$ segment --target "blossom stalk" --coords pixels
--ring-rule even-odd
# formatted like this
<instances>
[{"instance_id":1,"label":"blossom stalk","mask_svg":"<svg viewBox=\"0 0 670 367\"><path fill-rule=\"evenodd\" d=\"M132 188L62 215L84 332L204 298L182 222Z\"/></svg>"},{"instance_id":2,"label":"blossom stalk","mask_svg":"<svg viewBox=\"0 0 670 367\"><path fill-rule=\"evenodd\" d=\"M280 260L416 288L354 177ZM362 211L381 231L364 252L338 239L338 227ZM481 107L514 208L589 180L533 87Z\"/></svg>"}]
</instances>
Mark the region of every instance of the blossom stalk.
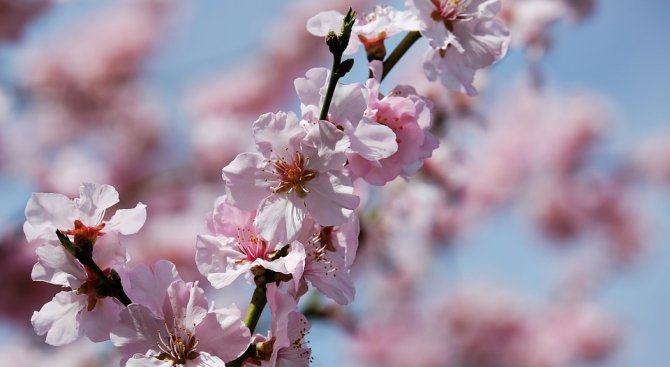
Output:
<instances>
[{"instance_id":1,"label":"blossom stalk","mask_svg":"<svg viewBox=\"0 0 670 367\"><path fill-rule=\"evenodd\" d=\"M76 245L64 234L59 230L55 230L58 238L65 249L70 253L88 270L94 273L104 286L109 293L109 295L119 300L125 307L132 303L132 302L123 289L120 278L114 270L108 275L99 267L92 257L92 247L89 251Z\"/></svg>"},{"instance_id":2,"label":"blossom stalk","mask_svg":"<svg viewBox=\"0 0 670 367\"><path fill-rule=\"evenodd\" d=\"M416 41L421 38L421 33L418 31L412 31L408 32L398 45L391 53L383 62L383 70L381 78L382 82L388 74L393 68L397 63L405 54Z\"/></svg>"}]
</instances>

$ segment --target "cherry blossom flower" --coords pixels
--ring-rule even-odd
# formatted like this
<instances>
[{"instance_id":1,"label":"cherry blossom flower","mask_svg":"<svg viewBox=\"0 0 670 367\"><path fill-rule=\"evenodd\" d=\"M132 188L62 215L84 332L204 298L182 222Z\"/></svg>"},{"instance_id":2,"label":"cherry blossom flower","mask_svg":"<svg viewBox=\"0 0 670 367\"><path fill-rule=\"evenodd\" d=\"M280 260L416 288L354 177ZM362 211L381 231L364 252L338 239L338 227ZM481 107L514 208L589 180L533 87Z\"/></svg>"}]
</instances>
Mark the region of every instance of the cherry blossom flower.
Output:
<instances>
[{"instance_id":1,"label":"cherry blossom flower","mask_svg":"<svg viewBox=\"0 0 670 367\"><path fill-rule=\"evenodd\" d=\"M362 43L370 59L384 59L386 52L384 45L384 39L405 31L415 31L420 29L420 24L417 18L409 11L399 11L389 6L377 5L371 13L357 16L356 22L353 27L350 42L344 54L348 55L356 52ZM340 33L345 15L337 11L324 11L309 19L307 23L307 31L316 36L326 37L329 32Z\"/></svg>"},{"instance_id":2,"label":"cherry blossom flower","mask_svg":"<svg viewBox=\"0 0 670 367\"><path fill-rule=\"evenodd\" d=\"M23 228L27 239L31 244L41 246L37 248L38 261L33 270L32 276L34 280L75 288L81 285L80 280L86 278L83 267L61 245L56 234L56 230L73 237L76 245L78 238L86 239L93 243L93 256L96 261L100 258L117 258L119 264L125 262L125 250L115 241L116 234L127 235L135 233L142 227L146 219L146 206L139 202L134 209L120 209L108 220L103 220L106 210L119 201L118 193L114 187L105 184L85 183L80 188L80 197L72 200L62 194L48 193L36 193L32 195L26 207L26 221ZM96 241L101 237L113 237L108 241Z\"/></svg>"},{"instance_id":3,"label":"cherry blossom flower","mask_svg":"<svg viewBox=\"0 0 670 367\"><path fill-rule=\"evenodd\" d=\"M339 84L335 90L327 119L339 129L343 131L348 138L350 143L349 152L355 153L373 164L378 165L378 161L394 154L398 149L394 133L390 127L376 121L367 113L368 105L368 92L362 84ZM324 68L313 68L306 73L306 78L299 78L295 80L296 91L300 99L303 118L308 121L314 123L318 122L321 107L325 98L330 72Z\"/></svg>"},{"instance_id":4,"label":"cherry blossom flower","mask_svg":"<svg viewBox=\"0 0 670 367\"><path fill-rule=\"evenodd\" d=\"M39 311L34 313L31 321L38 335L47 334L46 342L53 345L62 345L73 341L83 332L92 340L97 342L107 340L109 331L117 319L120 303L101 290L102 280L93 272L83 266L60 243L56 235L57 229L66 235L74 237L74 246L92 246L92 255L94 260L107 276L114 266L123 266L126 261L126 250L115 239L116 234L131 234L137 232L144 223L146 216L145 205L140 203L133 209L120 209L107 221L103 220L106 209L118 202L118 194L112 186L86 183L80 187L80 197L72 200L61 194L37 193L33 194L26 207L25 235L31 244L40 245L37 249L38 261L33 268L32 275L33 280L46 282L71 288L71 291L63 291L59 293ZM103 235L112 239L98 241Z\"/></svg>"},{"instance_id":5,"label":"cherry blossom flower","mask_svg":"<svg viewBox=\"0 0 670 367\"><path fill-rule=\"evenodd\" d=\"M322 120L312 125L301 123L293 113L263 114L253 125L256 147L260 153L242 153L223 169L223 178L226 183L227 201L242 210L258 210L255 220L256 227L260 229L260 236L271 242L292 241L302 228L305 218L308 214L322 226L340 225L350 218L360 199L354 195L350 180L342 171L346 160L345 151L349 144L348 139L331 123Z\"/></svg>"},{"instance_id":6,"label":"cherry blossom flower","mask_svg":"<svg viewBox=\"0 0 670 367\"><path fill-rule=\"evenodd\" d=\"M367 114L375 122L392 130L394 136L391 138L397 143L398 149L392 155L376 160L371 159L355 152L347 154L349 162L349 169L354 177L361 177L367 182L374 185L383 185L399 176L406 178L415 173L421 166L424 159L430 157L432 153L439 145L439 141L430 131L432 120L431 109L433 104L426 99L418 96L412 87L403 85L397 87L387 96L379 98L379 88L382 64L378 61L373 61L371 65L374 77L368 81L369 100Z\"/></svg>"},{"instance_id":7,"label":"cherry blossom flower","mask_svg":"<svg viewBox=\"0 0 670 367\"><path fill-rule=\"evenodd\" d=\"M235 306L217 309L208 305L204 292L196 283L187 283L180 279L174 270L174 265L164 261L155 264L152 268L142 267L137 275L131 279L130 284L139 292L146 295L141 303L132 303L121 312L119 324L111 330L111 340L124 354L123 364L127 366L215 366L224 367L224 361L229 361L241 355L249 345L250 333L240 319L240 311Z\"/></svg>"},{"instance_id":8,"label":"cherry blossom flower","mask_svg":"<svg viewBox=\"0 0 670 367\"><path fill-rule=\"evenodd\" d=\"M297 311L297 305L295 300L291 295L280 292L274 284L267 284L267 297L272 317L272 329L267 338L260 335L255 335L258 351L262 358L260 365L264 367L280 366L285 367L308 367L311 359L311 349L306 344L305 338L310 327L309 322L304 315Z\"/></svg>"},{"instance_id":9,"label":"cherry blossom flower","mask_svg":"<svg viewBox=\"0 0 670 367\"><path fill-rule=\"evenodd\" d=\"M355 257L358 245L359 225L358 218L355 214L351 219L339 227L315 225L308 239L302 241L306 254L303 277L321 292L340 304L345 305L353 301L355 294L355 289L349 271Z\"/></svg>"},{"instance_id":10,"label":"cherry blossom flower","mask_svg":"<svg viewBox=\"0 0 670 367\"><path fill-rule=\"evenodd\" d=\"M440 80L449 89L465 92L469 95L476 95L477 91L472 84L476 70L484 68L500 60L506 53L510 39L508 31L495 16L500 8L500 2L496 0L408 0L407 5L416 15L422 23L421 34L426 37L432 47L427 54L424 70L429 80Z\"/></svg>"},{"instance_id":11,"label":"cherry blossom flower","mask_svg":"<svg viewBox=\"0 0 670 367\"><path fill-rule=\"evenodd\" d=\"M251 268L258 266L280 273L293 275L294 279L299 280L305 265L305 251L301 242L293 241L286 256L277 257L278 253L284 245L276 242L272 243L262 238L254 224L255 212L242 211L226 203L226 196L221 196L216 201L214 210L208 218L209 226L214 235L199 235L197 241L196 262L200 271L210 282L216 288L222 288L230 284L240 275L244 274L251 280Z\"/></svg>"}]
</instances>

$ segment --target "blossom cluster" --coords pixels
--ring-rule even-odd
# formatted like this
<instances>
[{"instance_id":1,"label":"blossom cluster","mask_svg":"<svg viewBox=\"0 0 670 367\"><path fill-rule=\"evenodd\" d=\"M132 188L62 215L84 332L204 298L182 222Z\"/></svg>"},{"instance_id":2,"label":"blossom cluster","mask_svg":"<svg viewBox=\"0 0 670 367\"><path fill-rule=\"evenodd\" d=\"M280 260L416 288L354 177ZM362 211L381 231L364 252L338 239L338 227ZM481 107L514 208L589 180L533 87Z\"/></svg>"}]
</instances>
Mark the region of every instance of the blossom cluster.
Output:
<instances>
[{"instance_id":1,"label":"blossom cluster","mask_svg":"<svg viewBox=\"0 0 670 367\"><path fill-rule=\"evenodd\" d=\"M90 348L86 342L114 344L121 366L309 366L314 357L307 338L314 318L341 325L352 345L344 345L347 365L386 366L398 365L563 367L601 362L615 350L622 334L610 315L590 298L613 267L633 263L643 246L642 227L628 192L632 174L667 182L670 164L650 165L647 156L664 152L662 143L643 151L628 165L603 174L589 166L589 155L605 128L605 105L588 94L570 99L544 91L539 83L505 90L510 96L493 115L479 113L476 96L486 91L487 69L505 57L509 47L526 47L534 61L548 50L550 25L560 19L581 20L592 12L593 1L543 0L406 0L404 10L378 4L367 14L322 9L342 6L338 1L302 1L289 18L301 20L294 30L285 18L273 33L282 33L284 42L264 45L263 54L232 74L195 92L187 102L193 125L186 129L195 156L182 167L164 174L164 127L139 75L169 22L171 3L154 0L124 5L74 29L76 38L29 50L24 56L19 83L36 108L23 117L37 124L34 147L24 147L17 137L32 131L22 125L0 140L0 162L16 172L29 171L43 190L68 194L34 193L27 202L23 232L27 240L32 280L62 288L32 314L30 321L36 334L55 347ZM543 307L524 302L493 287L464 284L452 291L437 263L452 255L455 244L488 215L520 198L525 200L533 223L558 249L583 237L599 236L605 261L568 270L566 279L552 290L557 301ZM26 15L6 30L0 26L0 41L17 40L25 22L47 8L47 1L37 0L29 13L10 0L9 11ZM410 47L420 48L422 65L408 71L395 68ZM33 148L44 164L28 164L34 158L6 159L4 154ZM333 58L333 68L310 67L319 58L316 44ZM355 65L369 76L358 82L340 81ZM254 292L246 309L235 297L240 288ZM385 85L392 69L411 84ZM0 124L10 109L0 89ZM274 109L282 100L296 100L294 111ZM88 178L113 184L84 183L74 192L83 171ZM352 311L357 293L371 308ZM405 34L396 48L387 50L389 37ZM370 0L351 0L354 7L374 5ZM365 293L357 285L358 276L365 277ZM459 134L475 129L476 140ZM78 146L60 150L72 140ZM356 55L368 58L362 67Z\"/></svg>"}]
</instances>

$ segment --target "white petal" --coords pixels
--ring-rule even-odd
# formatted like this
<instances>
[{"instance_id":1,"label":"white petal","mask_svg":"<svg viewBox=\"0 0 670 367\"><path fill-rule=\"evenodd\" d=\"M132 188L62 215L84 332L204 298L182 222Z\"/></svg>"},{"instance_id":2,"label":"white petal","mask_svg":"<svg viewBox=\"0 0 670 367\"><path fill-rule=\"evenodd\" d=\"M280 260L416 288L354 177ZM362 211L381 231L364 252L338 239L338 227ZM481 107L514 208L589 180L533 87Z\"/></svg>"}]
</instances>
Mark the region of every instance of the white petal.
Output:
<instances>
[{"instance_id":1,"label":"white petal","mask_svg":"<svg viewBox=\"0 0 670 367\"><path fill-rule=\"evenodd\" d=\"M345 15L336 11L324 11L310 18L307 22L307 28L308 32L316 36L324 37L328 35L329 32L339 33L342 27Z\"/></svg>"},{"instance_id":2,"label":"white petal","mask_svg":"<svg viewBox=\"0 0 670 367\"><path fill-rule=\"evenodd\" d=\"M119 199L118 193L114 187L106 184L84 183L80 188L80 197L74 200L74 205L78 208L81 218L85 225L94 226L100 223L106 209L118 203Z\"/></svg>"},{"instance_id":3,"label":"white petal","mask_svg":"<svg viewBox=\"0 0 670 367\"><path fill-rule=\"evenodd\" d=\"M272 243L292 241L301 230L305 216L305 211L302 206L296 205L288 195L272 195L261 203L255 222L256 227L261 229L261 236Z\"/></svg>"},{"instance_id":4,"label":"white petal","mask_svg":"<svg viewBox=\"0 0 670 367\"><path fill-rule=\"evenodd\" d=\"M60 243L46 243L36 249L38 261L33 268L31 275L32 279L36 281L42 281L58 285L70 287L74 289L78 288L86 278L86 275L82 265L70 254L66 251Z\"/></svg>"},{"instance_id":5,"label":"white petal","mask_svg":"<svg viewBox=\"0 0 670 367\"><path fill-rule=\"evenodd\" d=\"M31 241L35 238L56 238L55 229L69 229L73 228L76 217L76 210L72 201L64 195L49 193L33 193L27 204L25 211L26 220L31 223L33 229L40 229L49 231L43 235L36 233L32 233L28 240ZM27 238L29 233L26 233Z\"/></svg>"},{"instance_id":6,"label":"white petal","mask_svg":"<svg viewBox=\"0 0 670 367\"><path fill-rule=\"evenodd\" d=\"M36 333L39 335L47 334L46 339L46 343L51 345L58 346L70 343L78 338L81 335L78 317L79 313L87 305L87 296L83 295L77 295L75 291L64 291L55 295L53 299L42 307L40 311L34 312L31 321Z\"/></svg>"},{"instance_id":7,"label":"white petal","mask_svg":"<svg viewBox=\"0 0 670 367\"><path fill-rule=\"evenodd\" d=\"M108 231L116 231L124 235L128 235L136 233L142 227L146 220L146 205L142 203L138 203L134 209L119 209L107 223L105 230Z\"/></svg>"}]
</instances>

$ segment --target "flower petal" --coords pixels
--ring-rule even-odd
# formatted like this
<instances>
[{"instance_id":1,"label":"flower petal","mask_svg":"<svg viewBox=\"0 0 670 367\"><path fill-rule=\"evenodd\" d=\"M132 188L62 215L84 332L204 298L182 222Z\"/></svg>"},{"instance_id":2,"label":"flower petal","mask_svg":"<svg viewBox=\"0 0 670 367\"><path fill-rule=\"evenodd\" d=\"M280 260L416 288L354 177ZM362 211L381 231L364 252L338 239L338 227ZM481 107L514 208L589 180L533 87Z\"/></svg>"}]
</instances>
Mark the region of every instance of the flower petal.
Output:
<instances>
[{"instance_id":1,"label":"flower petal","mask_svg":"<svg viewBox=\"0 0 670 367\"><path fill-rule=\"evenodd\" d=\"M241 153L229 164L223 168L222 173L223 178L226 183L226 193L229 203L243 210L256 210L261 201L272 193L270 189L271 183L268 181L274 178L270 172L263 170L266 164L264 157L256 153Z\"/></svg>"},{"instance_id":2,"label":"flower petal","mask_svg":"<svg viewBox=\"0 0 670 367\"><path fill-rule=\"evenodd\" d=\"M251 341L251 337L249 329L245 326L241 319L241 315L240 311L237 307L233 306L234 307L215 310L207 314L200 324L197 325L195 335L198 337L199 343L198 349L213 354L222 359L228 361L232 360L244 353Z\"/></svg>"},{"instance_id":3,"label":"flower petal","mask_svg":"<svg viewBox=\"0 0 670 367\"><path fill-rule=\"evenodd\" d=\"M92 311L83 310L80 314L80 325L85 335L93 342L102 342L110 339L109 335L111 330L119 321L119 314L123 307L115 298L109 297L99 300Z\"/></svg>"},{"instance_id":4,"label":"flower petal","mask_svg":"<svg viewBox=\"0 0 670 367\"><path fill-rule=\"evenodd\" d=\"M169 261L161 260L149 266L143 264L137 266L130 271L128 275L129 284L126 290L128 295L134 303L144 305L152 311L158 316L162 316L162 309L168 286L177 280L181 279L178 274L175 265Z\"/></svg>"},{"instance_id":5,"label":"flower petal","mask_svg":"<svg viewBox=\"0 0 670 367\"><path fill-rule=\"evenodd\" d=\"M86 225L93 226L101 223L105 210L119 202L119 196L117 190L112 186L106 184L88 183L83 183L80 188L80 197L73 200L74 205L79 211L80 218Z\"/></svg>"},{"instance_id":6,"label":"flower petal","mask_svg":"<svg viewBox=\"0 0 670 367\"><path fill-rule=\"evenodd\" d=\"M36 249L38 261L34 266L32 271L31 276L34 281L42 281L58 285L70 287L74 289L78 288L87 277L82 266L73 256L66 251L60 243L46 243Z\"/></svg>"},{"instance_id":7,"label":"flower petal","mask_svg":"<svg viewBox=\"0 0 670 367\"><path fill-rule=\"evenodd\" d=\"M140 202L132 209L119 209L107 223L105 229L109 231L117 231L123 235L128 235L136 233L142 227L146 220L146 205Z\"/></svg>"},{"instance_id":8,"label":"flower petal","mask_svg":"<svg viewBox=\"0 0 670 367\"><path fill-rule=\"evenodd\" d=\"M237 240L231 238L210 236L208 235L200 235L197 237L196 252L196 263L199 270L208 280L214 288L220 289L232 283L241 274L248 270L250 266L239 265L235 261L243 258L241 253L233 248Z\"/></svg>"},{"instance_id":9,"label":"flower petal","mask_svg":"<svg viewBox=\"0 0 670 367\"><path fill-rule=\"evenodd\" d=\"M272 243L283 242L287 242L293 240L301 230L306 213L302 206L296 204L293 200L298 200L288 195L272 195L262 202L255 220L256 227L261 229L261 236Z\"/></svg>"},{"instance_id":10,"label":"flower petal","mask_svg":"<svg viewBox=\"0 0 670 367\"><path fill-rule=\"evenodd\" d=\"M31 322L37 334L42 335L47 334L46 339L46 343L51 345L58 346L70 343L77 339L81 334L78 315L87 304L87 297L84 295L79 295L74 291L64 291L55 295L53 299L47 303L38 311L34 312L31 318Z\"/></svg>"},{"instance_id":11,"label":"flower petal","mask_svg":"<svg viewBox=\"0 0 670 367\"><path fill-rule=\"evenodd\" d=\"M334 226L342 224L352 215L352 211L358 206L360 200L358 196L354 195L350 180L341 172L335 171L330 171L319 174L316 178L309 182L309 193L305 198L305 204L310 215L315 219L317 223L323 226Z\"/></svg>"},{"instance_id":12,"label":"flower petal","mask_svg":"<svg viewBox=\"0 0 670 367\"><path fill-rule=\"evenodd\" d=\"M151 310L143 305L135 304L131 304L121 311L119 322L110 332L110 341L126 355L137 353L145 354L149 349L155 348L159 338L158 332L166 329L163 321L155 317Z\"/></svg>"}]
</instances>

